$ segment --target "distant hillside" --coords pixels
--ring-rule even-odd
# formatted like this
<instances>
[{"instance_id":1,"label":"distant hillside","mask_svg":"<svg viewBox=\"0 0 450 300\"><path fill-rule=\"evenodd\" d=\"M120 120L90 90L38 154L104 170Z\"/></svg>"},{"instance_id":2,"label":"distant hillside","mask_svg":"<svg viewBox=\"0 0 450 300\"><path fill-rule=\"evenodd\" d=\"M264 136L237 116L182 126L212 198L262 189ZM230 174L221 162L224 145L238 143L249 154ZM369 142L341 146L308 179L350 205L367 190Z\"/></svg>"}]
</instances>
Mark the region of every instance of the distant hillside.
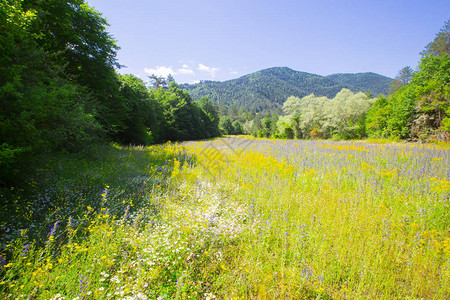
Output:
<instances>
[{"instance_id":1,"label":"distant hillside","mask_svg":"<svg viewBox=\"0 0 450 300\"><path fill-rule=\"evenodd\" d=\"M343 73L333 74L325 77L337 82L351 86L357 89L357 91L361 91L365 92L369 89L375 97L381 94L387 95L389 92L390 86L392 82L391 78L374 73L369 72L367 73L361 73L351 74Z\"/></svg>"},{"instance_id":2,"label":"distant hillside","mask_svg":"<svg viewBox=\"0 0 450 300\"><path fill-rule=\"evenodd\" d=\"M312 93L318 96L325 96L332 98L343 88L347 88L355 92L360 91L365 91L369 88L374 95L381 93L387 93L391 79L374 73L344 74L338 74L327 76L322 76L303 72L295 71L286 67L277 67L262 70L239 78L223 82L213 81L205 81L195 84L181 84L180 88L185 89L190 93L193 98L197 100L203 96L207 96L214 102L228 106L235 104L237 107L242 106L248 110L254 109L258 112L279 108L289 96L303 97Z\"/></svg>"}]
</instances>

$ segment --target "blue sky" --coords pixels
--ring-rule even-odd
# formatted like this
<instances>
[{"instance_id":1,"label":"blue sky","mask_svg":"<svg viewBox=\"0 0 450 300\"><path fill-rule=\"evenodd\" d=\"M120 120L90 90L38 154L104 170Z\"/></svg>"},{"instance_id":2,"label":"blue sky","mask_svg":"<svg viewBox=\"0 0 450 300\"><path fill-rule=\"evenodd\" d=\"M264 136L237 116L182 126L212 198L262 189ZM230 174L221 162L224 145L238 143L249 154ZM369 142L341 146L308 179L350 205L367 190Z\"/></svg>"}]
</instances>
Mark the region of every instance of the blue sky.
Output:
<instances>
[{"instance_id":1,"label":"blue sky","mask_svg":"<svg viewBox=\"0 0 450 300\"><path fill-rule=\"evenodd\" d=\"M173 74L177 82L182 83L203 80L226 80L235 78L269 67L286 66L295 70L324 75L339 73L373 72L392 77L404 66L416 68L420 59L419 53L431 41L450 17L450 1L432 0L412 1L381 0L377 1L353 0L313 0L309 1L293 0L225 0L221 1L207 0L149 0L87 0L88 4L100 11L110 24L109 32L116 38L121 49L118 53L119 64L127 66L119 71L124 74L134 74L146 80L148 75L154 73L161 75Z\"/></svg>"}]
</instances>

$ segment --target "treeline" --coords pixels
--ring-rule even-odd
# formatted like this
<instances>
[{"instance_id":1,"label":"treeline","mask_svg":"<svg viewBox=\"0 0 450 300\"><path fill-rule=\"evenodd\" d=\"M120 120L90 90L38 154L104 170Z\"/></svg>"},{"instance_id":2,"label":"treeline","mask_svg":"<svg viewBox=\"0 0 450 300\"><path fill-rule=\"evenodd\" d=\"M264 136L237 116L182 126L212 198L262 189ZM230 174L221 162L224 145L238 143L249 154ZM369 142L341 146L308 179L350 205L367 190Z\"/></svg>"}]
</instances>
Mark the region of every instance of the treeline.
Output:
<instances>
[{"instance_id":1,"label":"treeline","mask_svg":"<svg viewBox=\"0 0 450 300\"><path fill-rule=\"evenodd\" d=\"M232 80L223 82L205 81L195 84L184 84L180 86L184 89L187 89L194 99L198 99L202 96L208 96L215 103L219 105L243 107L247 111L253 110L264 115L267 113L273 113L278 111L289 96L295 96L301 98L313 93L318 96L324 96L332 99L338 92L344 88L357 92L370 90L374 95L385 94L387 96L392 79L375 73L336 74L325 76L295 71L286 67L277 67L263 70Z\"/></svg>"},{"instance_id":2,"label":"treeline","mask_svg":"<svg viewBox=\"0 0 450 300\"><path fill-rule=\"evenodd\" d=\"M252 120L245 123L244 127L248 133L258 137L265 137L307 139L323 138L326 139L332 138L339 139L353 139L365 137L365 115L368 109L375 100L369 97L371 96L361 92L356 94L347 89L342 89L334 98L330 99L326 97L317 97L312 94L302 98L291 96L287 100L283 105L284 116L278 116L277 114L267 115L263 119L258 115Z\"/></svg>"},{"instance_id":3,"label":"treeline","mask_svg":"<svg viewBox=\"0 0 450 300\"><path fill-rule=\"evenodd\" d=\"M57 0L2 0L0 7L0 183L4 183L17 169L23 158L44 151L78 151L93 143L111 141L126 144L148 144L176 140L207 138L219 135L217 111L207 98L202 98L199 102L193 101L187 92L181 90L174 82L160 86L156 89L148 88L142 80L132 75L120 75L115 71L119 66L115 55L119 48L114 39L107 31L107 22L101 15L82 0L61 1Z\"/></svg>"},{"instance_id":4,"label":"treeline","mask_svg":"<svg viewBox=\"0 0 450 300\"><path fill-rule=\"evenodd\" d=\"M293 96L287 98L283 105L281 114L275 113L256 113L254 109L249 112L238 109L233 104L228 110L221 107L220 111L223 119L229 118L231 122L239 122L245 133L260 137L311 139L317 138L350 139L358 139L366 137L417 140L425 141L429 140L450 141L450 19L445 24L434 40L428 44L422 53L422 58L416 72L410 67L403 68L392 82L391 90L388 96L381 95L377 98L373 98L371 91L355 93L347 89L342 89L334 98L318 97L313 94L300 98ZM347 80L347 75L336 75L342 81Z\"/></svg>"},{"instance_id":5,"label":"treeline","mask_svg":"<svg viewBox=\"0 0 450 300\"><path fill-rule=\"evenodd\" d=\"M368 135L372 137L393 137L403 139L412 139L425 141L431 139L437 140L450 141L450 60L449 53L443 53L438 56L430 54L426 54L422 59L417 72L414 73L410 83L401 87L394 93L387 97L379 97L368 112L366 124Z\"/></svg>"},{"instance_id":6,"label":"treeline","mask_svg":"<svg viewBox=\"0 0 450 300\"><path fill-rule=\"evenodd\" d=\"M422 57L416 72L409 67L405 67L401 70L393 82L390 95L386 97L379 97L368 112L366 125L368 135L372 137L393 137L401 139L411 139L424 141L433 140L450 141L450 20L448 20L433 41L429 43L421 53Z\"/></svg>"}]
</instances>

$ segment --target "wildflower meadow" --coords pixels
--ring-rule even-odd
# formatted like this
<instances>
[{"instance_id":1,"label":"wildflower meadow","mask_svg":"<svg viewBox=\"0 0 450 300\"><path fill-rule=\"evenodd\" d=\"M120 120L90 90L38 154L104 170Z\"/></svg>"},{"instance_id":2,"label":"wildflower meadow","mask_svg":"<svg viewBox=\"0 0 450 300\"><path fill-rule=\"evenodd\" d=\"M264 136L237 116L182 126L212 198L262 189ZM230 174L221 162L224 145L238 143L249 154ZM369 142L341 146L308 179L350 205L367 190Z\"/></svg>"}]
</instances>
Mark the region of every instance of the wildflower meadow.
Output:
<instances>
[{"instance_id":1,"label":"wildflower meadow","mask_svg":"<svg viewBox=\"0 0 450 300\"><path fill-rule=\"evenodd\" d=\"M141 147L104 146L74 158L59 159L41 166L22 188L2 191L0 295L2 299L322 299L448 299L450 294L450 149L445 145L359 141L345 142L254 139L241 136L202 141Z\"/></svg>"}]
</instances>

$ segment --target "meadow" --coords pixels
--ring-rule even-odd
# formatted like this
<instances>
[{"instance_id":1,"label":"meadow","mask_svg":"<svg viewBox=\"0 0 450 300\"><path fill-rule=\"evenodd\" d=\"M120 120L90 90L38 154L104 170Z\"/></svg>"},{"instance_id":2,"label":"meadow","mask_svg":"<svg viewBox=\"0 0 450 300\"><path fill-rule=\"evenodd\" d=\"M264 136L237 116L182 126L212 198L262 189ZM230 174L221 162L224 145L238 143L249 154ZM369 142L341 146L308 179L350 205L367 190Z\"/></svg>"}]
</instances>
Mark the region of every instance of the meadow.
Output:
<instances>
[{"instance_id":1,"label":"meadow","mask_svg":"<svg viewBox=\"0 0 450 300\"><path fill-rule=\"evenodd\" d=\"M0 260L0 298L9 299L271 299L450 299L450 150L447 146L400 143L309 141L257 139L241 136L206 141L141 147L104 147L70 158L58 158L36 170L23 188L2 191L1 239L3 251Z\"/></svg>"}]
</instances>

